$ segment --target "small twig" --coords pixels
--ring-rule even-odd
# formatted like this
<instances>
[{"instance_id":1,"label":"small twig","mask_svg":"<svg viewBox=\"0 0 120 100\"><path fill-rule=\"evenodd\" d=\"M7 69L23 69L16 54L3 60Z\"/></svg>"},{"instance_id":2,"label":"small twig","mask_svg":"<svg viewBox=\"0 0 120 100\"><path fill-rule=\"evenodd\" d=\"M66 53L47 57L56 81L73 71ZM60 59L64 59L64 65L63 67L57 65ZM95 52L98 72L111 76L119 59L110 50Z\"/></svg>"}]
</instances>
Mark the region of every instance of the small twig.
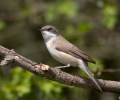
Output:
<instances>
[{"instance_id":1,"label":"small twig","mask_svg":"<svg viewBox=\"0 0 120 100\"><path fill-rule=\"evenodd\" d=\"M120 69L101 69L103 70L99 69L95 69L97 70L92 70L92 73L100 75L102 73L115 73L120 72Z\"/></svg>"},{"instance_id":2,"label":"small twig","mask_svg":"<svg viewBox=\"0 0 120 100\"><path fill-rule=\"evenodd\" d=\"M104 70L99 70L97 71L103 72L107 72L111 73L120 72L120 69L102 69Z\"/></svg>"},{"instance_id":3,"label":"small twig","mask_svg":"<svg viewBox=\"0 0 120 100\"><path fill-rule=\"evenodd\" d=\"M12 62L14 60L13 56L8 55L8 57L7 55L3 61L2 61L0 65L3 66L5 66Z\"/></svg>"}]
</instances>

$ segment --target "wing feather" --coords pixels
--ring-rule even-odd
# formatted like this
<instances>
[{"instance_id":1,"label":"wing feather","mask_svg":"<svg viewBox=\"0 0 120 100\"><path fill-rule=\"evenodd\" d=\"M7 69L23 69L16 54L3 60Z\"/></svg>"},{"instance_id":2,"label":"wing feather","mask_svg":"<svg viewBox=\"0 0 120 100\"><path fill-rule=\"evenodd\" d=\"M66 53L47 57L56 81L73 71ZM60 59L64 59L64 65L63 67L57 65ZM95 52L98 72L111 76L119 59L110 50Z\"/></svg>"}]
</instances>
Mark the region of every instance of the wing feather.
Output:
<instances>
[{"instance_id":1,"label":"wing feather","mask_svg":"<svg viewBox=\"0 0 120 100\"><path fill-rule=\"evenodd\" d=\"M56 46L56 49L60 51L71 55L77 58L79 58L87 61L95 64L96 62L89 56L75 46L69 42L63 38L61 36L61 38L65 40L62 41L65 41L60 43L56 41L57 44L59 44L59 46L60 47ZM63 43L66 42L68 43Z\"/></svg>"}]
</instances>

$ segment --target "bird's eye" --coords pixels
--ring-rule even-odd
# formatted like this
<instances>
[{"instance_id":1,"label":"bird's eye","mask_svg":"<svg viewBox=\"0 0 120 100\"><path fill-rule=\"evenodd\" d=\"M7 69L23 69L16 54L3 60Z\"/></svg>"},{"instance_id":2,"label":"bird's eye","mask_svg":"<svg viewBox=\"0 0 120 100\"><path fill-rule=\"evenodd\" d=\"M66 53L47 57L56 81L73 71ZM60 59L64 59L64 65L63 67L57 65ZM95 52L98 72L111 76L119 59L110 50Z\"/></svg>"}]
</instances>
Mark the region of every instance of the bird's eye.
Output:
<instances>
[{"instance_id":1,"label":"bird's eye","mask_svg":"<svg viewBox=\"0 0 120 100\"><path fill-rule=\"evenodd\" d=\"M52 30L52 28L48 28L48 31Z\"/></svg>"}]
</instances>

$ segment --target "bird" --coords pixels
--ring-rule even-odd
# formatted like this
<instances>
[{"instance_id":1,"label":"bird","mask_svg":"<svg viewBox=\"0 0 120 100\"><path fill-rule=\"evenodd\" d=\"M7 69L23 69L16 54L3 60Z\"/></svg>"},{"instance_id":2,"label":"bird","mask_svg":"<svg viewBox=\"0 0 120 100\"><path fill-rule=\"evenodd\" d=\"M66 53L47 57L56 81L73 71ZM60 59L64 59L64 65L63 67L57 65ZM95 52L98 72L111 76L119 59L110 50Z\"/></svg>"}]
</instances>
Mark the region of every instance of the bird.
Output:
<instances>
[{"instance_id":1,"label":"bird","mask_svg":"<svg viewBox=\"0 0 120 100\"><path fill-rule=\"evenodd\" d=\"M59 66L55 68L63 68L72 66L74 67L78 67L86 73L93 81L101 92L102 92L101 86L100 86L96 80L92 75L88 66L88 63L86 62L90 62L95 64L96 63L92 58L82 51L77 47L68 41L63 37L62 36L57 28L51 25L46 25L44 26L40 29L39 29L41 32L47 48L52 57L59 62L65 65L66 66Z\"/></svg>"}]
</instances>

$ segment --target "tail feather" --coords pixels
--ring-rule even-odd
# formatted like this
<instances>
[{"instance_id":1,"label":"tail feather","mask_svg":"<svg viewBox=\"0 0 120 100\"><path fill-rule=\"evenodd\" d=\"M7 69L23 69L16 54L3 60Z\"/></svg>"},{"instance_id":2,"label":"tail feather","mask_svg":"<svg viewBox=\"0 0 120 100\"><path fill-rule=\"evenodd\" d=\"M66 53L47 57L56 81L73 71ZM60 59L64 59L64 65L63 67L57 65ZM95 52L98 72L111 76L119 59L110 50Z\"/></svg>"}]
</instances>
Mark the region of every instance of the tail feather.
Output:
<instances>
[{"instance_id":1,"label":"tail feather","mask_svg":"<svg viewBox=\"0 0 120 100\"><path fill-rule=\"evenodd\" d=\"M79 64L78 67L84 71L93 81L101 92L102 92L102 90L100 86L96 80L92 75L89 69L86 61L79 60Z\"/></svg>"},{"instance_id":2,"label":"tail feather","mask_svg":"<svg viewBox=\"0 0 120 100\"><path fill-rule=\"evenodd\" d=\"M92 75L90 71L87 70L85 71L88 75L93 81L97 86L102 93L102 90L100 86L96 80Z\"/></svg>"}]
</instances>

